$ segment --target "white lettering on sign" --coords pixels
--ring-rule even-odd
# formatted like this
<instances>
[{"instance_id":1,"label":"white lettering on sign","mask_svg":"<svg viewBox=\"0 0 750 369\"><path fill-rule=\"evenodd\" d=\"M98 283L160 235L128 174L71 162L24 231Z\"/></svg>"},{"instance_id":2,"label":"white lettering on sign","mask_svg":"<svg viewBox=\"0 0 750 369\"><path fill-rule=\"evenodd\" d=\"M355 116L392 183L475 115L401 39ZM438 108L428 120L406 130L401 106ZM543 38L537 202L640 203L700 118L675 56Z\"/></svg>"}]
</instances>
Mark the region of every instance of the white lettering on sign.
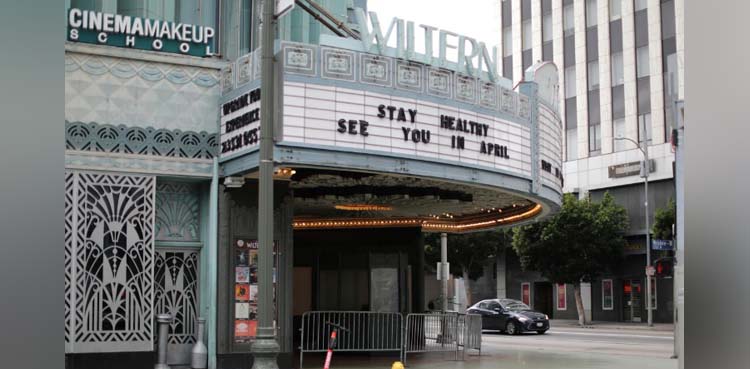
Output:
<instances>
[{"instance_id":1,"label":"white lettering on sign","mask_svg":"<svg viewBox=\"0 0 750 369\"><path fill-rule=\"evenodd\" d=\"M486 72L492 82L499 80L498 69L498 48L493 46L491 54L484 42L479 42L472 38L434 27L425 25L420 25L424 32L424 38L425 42L423 55L417 54L414 47L415 33L414 23L397 18L392 18L384 36L377 14L369 11L370 25L367 24L365 12L360 8L355 8L355 14L361 36L361 41L366 52L374 52L382 55L388 48L388 44L395 34L396 42L395 53L398 58L407 59L423 63L445 66L448 61L448 49L456 49L457 59L449 61L457 64L458 71L467 73L472 76L479 76L480 72ZM435 32L437 32L438 42L438 55L435 59L433 41Z\"/></svg>"},{"instance_id":2,"label":"white lettering on sign","mask_svg":"<svg viewBox=\"0 0 750 369\"><path fill-rule=\"evenodd\" d=\"M500 170L528 177L531 173L531 144L529 127L492 116L429 101L311 83L302 83L286 81L284 85L283 108L283 141L287 143L301 143L345 149L350 148L378 154L481 167L492 170Z\"/></svg>"},{"instance_id":3,"label":"white lettering on sign","mask_svg":"<svg viewBox=\"0 0 750 369\"><path fill-rule=\"evenodd\" d=\"M260 89L257 88L222 105L221 110L222 115L221 120L220 155L225 156L246 151L258 145L260 137L260 104L261 98Z\"/></svg>"},{"instance_id":4,"label":"white lettering on sign","mask_svg":"<svg viewBox=\"0 0 750 369\"><path fill-rule=\"evenodd\" d=\"M161 49L164 42L160 39L188 43L193 43L207 45L206 49L207 55L210 55L210 44L215 33L214 29L210 27L150 19L145 19L123 15L71 8L68 14L69 39L76 41L80 40L81 31L92 31L98 34L97 41L101 43L106 43L109 34L120 34L125 35L125 46L130 47L135 46L135 37L153 38L152 45L154 49ZM180 45L179 50L183 53L188 53L191 48Z\"/></svg>"}]
</instances>

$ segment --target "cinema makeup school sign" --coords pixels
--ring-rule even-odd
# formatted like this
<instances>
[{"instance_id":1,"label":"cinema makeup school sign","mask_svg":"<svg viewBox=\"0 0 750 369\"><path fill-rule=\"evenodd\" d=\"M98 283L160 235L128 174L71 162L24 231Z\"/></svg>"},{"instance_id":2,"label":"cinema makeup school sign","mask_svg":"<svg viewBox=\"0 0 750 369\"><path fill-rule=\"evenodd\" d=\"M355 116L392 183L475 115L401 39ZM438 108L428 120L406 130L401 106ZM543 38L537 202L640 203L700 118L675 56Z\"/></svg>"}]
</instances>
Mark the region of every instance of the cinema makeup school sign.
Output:
<instances>
[{"instance_id":1,"label":"cinema makeup school sign","mask_svg":"<svg viewBox=\"0 0 750 369\"><path fill-rule=\"evenodd\" d=\"M67 40L74 42L81 42L104 45L183 54L203 57L212 55L212 45L215 32L213 28L203 26L157 20L71 8L68 13L68 21Z\"/></svg>"}]
</instances>

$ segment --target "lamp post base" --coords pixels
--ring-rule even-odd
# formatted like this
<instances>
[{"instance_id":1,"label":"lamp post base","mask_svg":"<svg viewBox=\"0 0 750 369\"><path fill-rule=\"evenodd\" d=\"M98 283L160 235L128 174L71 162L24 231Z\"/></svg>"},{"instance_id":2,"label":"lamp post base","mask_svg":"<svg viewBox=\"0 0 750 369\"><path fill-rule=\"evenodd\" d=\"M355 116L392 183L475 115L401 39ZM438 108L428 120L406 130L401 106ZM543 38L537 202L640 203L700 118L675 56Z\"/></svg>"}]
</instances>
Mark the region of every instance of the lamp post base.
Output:
<instances>
[{"instance_id":1,"label":"lamp post base","mask_svg":"<svg viewBox=\"0 0 750 369\"><path fill-rule=\"evenodd\" d=\"M251 347L251 352L254 358L252 369L278 369L277 357L280 350L280 348L273 334L262 334L258 328L258 334L254 342Z\"/></svg>"}]
</instances>

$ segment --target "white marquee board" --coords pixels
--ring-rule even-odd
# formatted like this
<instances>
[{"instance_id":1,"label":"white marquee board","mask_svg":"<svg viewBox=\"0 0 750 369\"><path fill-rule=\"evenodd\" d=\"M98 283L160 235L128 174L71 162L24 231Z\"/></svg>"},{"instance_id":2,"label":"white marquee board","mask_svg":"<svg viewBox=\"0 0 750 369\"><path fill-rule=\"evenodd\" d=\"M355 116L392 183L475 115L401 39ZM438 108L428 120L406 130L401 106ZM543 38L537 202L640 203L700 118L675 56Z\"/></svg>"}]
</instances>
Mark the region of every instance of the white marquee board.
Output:
<instances>
[{"instance_id":1,"label":"white marquee board","mask_svg":"<svg viewBox=\"0 0 750 369\"><path fill-rule=\"evenodd\" d=\"M531 143L529 127L492 116L424 100L320 84L285 81L283 95L283 141L287 143L299 143L345 149L359 149L367 152L387 154L504 171L527 177L531 177ZM466 129L482 127L482 135L441 127L441 115L467 121ZM453 148L453 136L464 138L464 149ZM394 120L390 120L390 111L386 109L384 118L380 106L394 106ZM482 153L482 142L493 145L489 153ZM404 109L404 121L397 120L399 109ZM409 109L417 111L412 124ZM414 129L419 132L418 142L414 142ZM429 130L429 140L426 144L422 139ZM364 136L360 120L367 123ZM343 130L339 123L341 119L345 120ZM350 121L356 122L350 127Z\"/></svg>"}]
</instances>

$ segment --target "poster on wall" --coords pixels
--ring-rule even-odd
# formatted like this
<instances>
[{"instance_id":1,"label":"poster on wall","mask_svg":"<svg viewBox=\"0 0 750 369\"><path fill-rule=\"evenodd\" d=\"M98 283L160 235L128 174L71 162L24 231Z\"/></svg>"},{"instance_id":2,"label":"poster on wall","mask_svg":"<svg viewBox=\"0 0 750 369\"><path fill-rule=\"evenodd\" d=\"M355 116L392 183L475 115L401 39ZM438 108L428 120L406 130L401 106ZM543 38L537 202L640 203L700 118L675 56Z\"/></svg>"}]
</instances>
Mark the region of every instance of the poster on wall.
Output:
<instances>
[{"instance_id":1,"label":"poster on wall","mask_svg":"<svg viewBox=\"0 0 750 369\"><path fill-rule=\"evenodd\" d=\"M248 267L240 266L235 268L235 282L238 283L249 283L250 281L250 268Z\"/></svg>"},{"instance_id":2,"label":"poster on wall","mask_svg":"<svg viewBox=\"0 0 750 369\"><path fill-rule=\"evenodd\" d=\"M236 339L242 341L246 341L256 335L257 324L257 320L235 320L235 328L234 330Z\"/></svg>"},{"instance_id":3,"label":"poster on wall","mask_svg":"<svg viewBox=\"0 0 750 369\"><path fill-rule=\"evenodd\" d=\"M602 310L613 310L613 287L611 279L602 280Z\"/></svg>"},{"instance_id":4,"label":"poster on wall","mask_svg":"<svg viewBox=\"0 0 750 369\"><path fill-rule=\"evenodd\" d=\"M525 304L530 306L530 284L528 283L522 283L522 302Z\"/></svg>"},{"instance_id":5,"label":"poster on wall","mask_svg":"<svg viewBox=\"0 0 750 369\"><path fill-rule=\"evenodd\" d=\"M235 319L249 319L250 305L249 303L235 303Z\"/></svg>"},{"instance_id":6,"label":"poster on wall","mask_svg":"<svg viewBox=\"0 0 750 369\"><path fill-rule=\"evenodd\" d=\"M566 310L567 308L566 293L566 285L564 284L558 284L557 287L557 309L560 310Z\"/></svg>"},{"instance_id":7,"label":"poster on wall","mask_svg":"<svg viewBox=\"0 0 750 369\"><path fill-rule=\"evenodd\" d=\"M234 340L238 343L250 342L256 336L258 304L258 270L259 260L257 240L247 239L237 239L234 244L235 291L234 318ZM276 293L275 284L277 280L276 272L278 266L277 251L277 242L274 240L273 296L275 309Z\"/></svg>"}]
</instances>

